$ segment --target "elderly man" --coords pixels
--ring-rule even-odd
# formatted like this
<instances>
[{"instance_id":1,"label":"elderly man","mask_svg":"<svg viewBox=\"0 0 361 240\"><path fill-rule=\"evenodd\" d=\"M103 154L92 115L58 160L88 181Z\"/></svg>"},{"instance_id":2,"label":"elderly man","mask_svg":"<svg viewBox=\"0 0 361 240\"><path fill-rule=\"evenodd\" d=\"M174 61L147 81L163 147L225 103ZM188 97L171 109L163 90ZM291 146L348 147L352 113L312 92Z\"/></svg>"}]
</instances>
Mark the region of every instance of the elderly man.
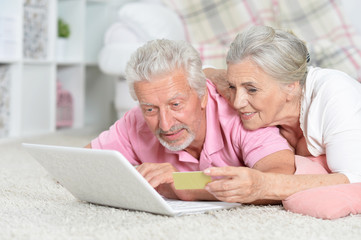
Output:
<instances>
[{"instance_id":1,"label":"elderly man","mask_svg":"<svg viewBox=\"0 0 361 240\"><path fill-rule=\"evenodd\" d=\"M168 198L178 198L184 200L215 200L214 196L204 189L200 190L175 190L173 183L172 172L179 171L202 171L210 167L232 166L224 169L231 172L233 167L242 167L244 174L235 177L240 177L244 179L244 189L249 192L242 202L252 202L259 200L257 190L257 181L252 177L259 172L273 172L289 174L294 174L294 156L287 143L280 135L277 128L266 128L255 131L248 131L243 128L240 118L221 96L217 93L214 85L205 79L202 69L200 57L194 48L185 42L165 40L153 40L138 49L132 56L127 65L126 74L132 96L139 102L139 106L131 110L106 131L102 133L87 146L88 148L117 150L123 154L131 164L137 165L137 169L159 193Z\"/></svg>"}]
</instances>

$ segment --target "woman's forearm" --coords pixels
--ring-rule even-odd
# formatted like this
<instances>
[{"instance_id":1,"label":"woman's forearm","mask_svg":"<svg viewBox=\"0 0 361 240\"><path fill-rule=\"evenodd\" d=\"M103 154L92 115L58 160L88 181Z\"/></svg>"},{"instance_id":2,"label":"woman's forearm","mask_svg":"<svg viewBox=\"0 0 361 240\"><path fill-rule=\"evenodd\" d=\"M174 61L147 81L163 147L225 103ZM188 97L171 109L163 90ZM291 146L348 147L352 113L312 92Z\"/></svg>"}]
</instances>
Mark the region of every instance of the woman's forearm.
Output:
<instances>
[{"instance_id":1,"label":"woman's forearm","mask_svg":"<svg viewBox=\"0 0 361 240\"><path fill-rule=\"evenodd\" d=\"M270 173L264 173L264 182L265 186L264 199L283 200L295 193L304 190L317 187L332 185L349 183L348 178L344 175L340 173L324 174L296 175L289 175Z\"/></svg>"}]
</instances>

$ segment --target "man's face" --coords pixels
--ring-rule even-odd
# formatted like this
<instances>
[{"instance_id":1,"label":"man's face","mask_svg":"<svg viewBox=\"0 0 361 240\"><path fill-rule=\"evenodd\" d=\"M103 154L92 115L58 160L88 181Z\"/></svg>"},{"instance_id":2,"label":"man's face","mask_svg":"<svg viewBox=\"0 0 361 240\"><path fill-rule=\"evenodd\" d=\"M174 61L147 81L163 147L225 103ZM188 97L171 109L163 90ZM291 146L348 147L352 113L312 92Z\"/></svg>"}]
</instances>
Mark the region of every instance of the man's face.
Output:
<instances>
[{"instance_id":1,"label":"man's face","mask_svg":"<svg viewBox=\"0 0 361 240\"><path fill-rule=\"evenodd\" d=\"M190 87L187 81L186 76L182 71L175 71L174 73L163 76L155 77L152 82L142 81L134 84L134 88L145 120L151 130L159 140L163 146L172 151L177 151L185 149L201 139L203 141L205 137L205 131L203 131L205 124L205 101L201 101L206 97L199 98L195 90Z\"/></svg>"}]
</instances>

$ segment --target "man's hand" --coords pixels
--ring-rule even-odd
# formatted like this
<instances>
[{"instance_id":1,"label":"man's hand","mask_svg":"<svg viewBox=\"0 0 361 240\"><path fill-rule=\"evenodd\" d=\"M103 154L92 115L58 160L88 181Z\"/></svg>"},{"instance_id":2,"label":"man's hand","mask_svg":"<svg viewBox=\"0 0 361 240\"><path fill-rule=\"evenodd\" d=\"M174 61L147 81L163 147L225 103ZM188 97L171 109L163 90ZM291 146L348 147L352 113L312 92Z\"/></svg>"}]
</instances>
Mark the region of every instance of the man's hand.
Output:
<instances>
[{"instance_id":1,"label":"man's hand","mask_svg":"<svg viewBox=\"0 0 361 240\"><path fill-rule=\"evenodd\" d=\"M221 167L219 168L209 168L204 171L205 174L217 179L207 184L206 189L218 199L227 202L231 202L250 203L260 199L265 199L267 190L267 182L264 181L264 173L257 170L245 167Z\"/></svg>"},{"instance_id":2,"label":"man's hand","mask_svg":"<svg viewBox=\"0 0 361 240\"><path fill-rule=\"evenodd\" d=\"M173 176L172 173L179 171L174 166L169 163L143 163L136 168L141 174L151 185L151 186L155 188L158 193L167 198L175 199L179 199L187 201L204 200L216 200L216 198L211 194L203 189L191 190L176 190L174 186Z\"/></svg>"},{"instance_id":3,"label":"man's hand","mask_svg":"<svg viewBox=\"0 0 361 240\"><path fill-rule=\"evenodd\" d=\"M169 163L143 163L136 168L139 173L148 181L153 188L157 188L159 185L164 184L172 184L173 182L173 178L172 173L178 171L174 166Z\"/></svg>"}]
</instances>

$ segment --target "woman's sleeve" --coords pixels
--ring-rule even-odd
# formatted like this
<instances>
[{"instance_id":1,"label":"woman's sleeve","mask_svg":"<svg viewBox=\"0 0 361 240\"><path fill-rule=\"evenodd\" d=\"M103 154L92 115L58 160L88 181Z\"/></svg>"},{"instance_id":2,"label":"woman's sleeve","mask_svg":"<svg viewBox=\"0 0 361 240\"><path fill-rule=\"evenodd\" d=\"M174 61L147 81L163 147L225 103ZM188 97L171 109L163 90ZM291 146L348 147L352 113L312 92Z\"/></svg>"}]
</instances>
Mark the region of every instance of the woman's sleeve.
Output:
<instances>
[{"instance_id":1,"label":"woman's sleeve","mask_svg":"<svg viewBox=\"0 0 361 240\"><path fill-rule=\"evenodd\" d=\"M330 89L323 95L328 96L323 99L324 103L324 112L322 121L323 135L323 143L325 144L327 161L328 166L332 172L337 172L346 175L351 183L357 182L361 182L361 91L361 87L357 86L358 82L349 82L346 84L340 84L343 80L342 78L336 87Z\"/></svg>"}]
</instances>

